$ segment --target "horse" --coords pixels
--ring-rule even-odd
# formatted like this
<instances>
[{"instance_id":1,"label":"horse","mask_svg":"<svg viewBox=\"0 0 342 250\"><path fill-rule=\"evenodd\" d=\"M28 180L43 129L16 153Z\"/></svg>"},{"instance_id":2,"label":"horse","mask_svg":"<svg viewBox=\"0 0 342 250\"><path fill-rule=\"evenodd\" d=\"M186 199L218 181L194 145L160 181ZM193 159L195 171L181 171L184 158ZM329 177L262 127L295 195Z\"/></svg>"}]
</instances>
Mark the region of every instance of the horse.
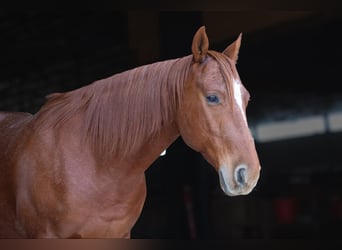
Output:
<instances>
[{"instance_id":1,"label":"horse","mask_svg":"<svg viewBox=\"0 0 342 250\"><path fill-rule=\"evenodd\" d=\"M254 188L259 178L260 166L253 138L248 127L246 110L250 95L240 80L236 65L241 42L241 35L222 52L209 50L209 41L204 25L198 29L193 38L190 55L137 67L67 92L54 93L47 96L47 100L35 114L16 112L0 112L0 238L131 238L130 233L141 213L146 196L145 170L180 136L189 147L201 154L217 171L221 188L227 196L248 195Z\"/></svg>"}]
</instances>

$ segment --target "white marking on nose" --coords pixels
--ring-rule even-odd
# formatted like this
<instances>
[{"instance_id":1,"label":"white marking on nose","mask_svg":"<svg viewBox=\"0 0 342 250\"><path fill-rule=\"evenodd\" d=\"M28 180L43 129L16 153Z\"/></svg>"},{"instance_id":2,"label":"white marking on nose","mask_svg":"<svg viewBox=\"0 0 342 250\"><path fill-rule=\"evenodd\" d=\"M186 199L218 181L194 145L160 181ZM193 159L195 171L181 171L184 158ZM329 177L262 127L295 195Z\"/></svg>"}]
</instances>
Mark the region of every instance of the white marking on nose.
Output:
<instances>
[{"instance_id":1,"label":"white marking on nose","mask_svg":"<svg viewBox=\"0 0 342 250\"><path fill-rule=\"evenodd\" d=\"M238 106L240 111L241 111L242 116L247 126L247 120L245 112L243 108L242 94L241 89L241 82L238 80L234 79L233 84L234 94L234 98Z\"/></svg>"},{"instance_id":2,"label":"white marking on nose","mask_svg":"<svg viewBox=\"0 0 342 250\"><path fill-rule=\"evenodd\" d=\"M224 192L226 195L230 196L234 195L233 194L230 188L229 183L227 169L225 167L221 167L219 170L219 179L221 188Z\"/></svg>"}]
</instances>

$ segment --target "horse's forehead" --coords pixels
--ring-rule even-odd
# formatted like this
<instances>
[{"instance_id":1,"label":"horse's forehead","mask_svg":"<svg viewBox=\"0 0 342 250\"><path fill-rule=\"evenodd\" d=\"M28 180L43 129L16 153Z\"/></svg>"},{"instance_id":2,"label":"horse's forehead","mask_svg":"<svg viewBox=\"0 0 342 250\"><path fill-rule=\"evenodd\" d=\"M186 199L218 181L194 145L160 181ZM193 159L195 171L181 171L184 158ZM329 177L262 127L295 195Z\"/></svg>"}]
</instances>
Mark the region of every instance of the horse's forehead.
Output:
<instances>
[{"instance_id":1,"label":"horse's forehead","mask_svg":"<svg viewBox=\"0 0 342 250\"><path fill-rule=\"evenodd\" d=\"M202 71L202 78L203 76L204 80L211 81L218 81L222 82L224 79L220 67L219 63L215 60L211 58L210 58L203 68Z\"/></svg>"}]
</instances>

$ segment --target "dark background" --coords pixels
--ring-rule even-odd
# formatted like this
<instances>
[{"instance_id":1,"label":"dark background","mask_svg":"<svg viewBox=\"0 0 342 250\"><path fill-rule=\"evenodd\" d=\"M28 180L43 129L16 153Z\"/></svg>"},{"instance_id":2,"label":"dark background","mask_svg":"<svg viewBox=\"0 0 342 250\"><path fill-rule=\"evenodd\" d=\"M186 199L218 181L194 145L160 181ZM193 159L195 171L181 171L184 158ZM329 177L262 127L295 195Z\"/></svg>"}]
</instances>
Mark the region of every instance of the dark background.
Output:
<instances>
[{"instance_id":1,"label":"dark background","mask_svg":"<svg viewBox=\"0 0 342 250\"><path fill-rule=\"evenodd\" d=\"M342 17L341 13L312 11L210 11L182 12L136 10L132 11L84 11L80 12L54 11L37 11L15 12L0 15L0 110L37 112L49 93L71 90L122 71L152 62L189 55L194 32L202 25L206 25L211 49L222 50L243 32L243 39L239 57L238 68L242 81L253 97L247 112L251 128L266 119L285 119L309 114L324 113L341 100L342 89L340 76L342 51ZM179 139L167 150L167 155L158 159L146 172L148 194L143 212L132 232L132 238L207 239L263 239L276 238L315 239L319 238L338 239L342 231L342 167L339 155L342 139L342 133L328 133L266 143L255 142L263 169L257 188L248 196L226 197L219 187L218 177L214 169L205 162L201 156L189 148Z\"/></svg>"}]
</instances>

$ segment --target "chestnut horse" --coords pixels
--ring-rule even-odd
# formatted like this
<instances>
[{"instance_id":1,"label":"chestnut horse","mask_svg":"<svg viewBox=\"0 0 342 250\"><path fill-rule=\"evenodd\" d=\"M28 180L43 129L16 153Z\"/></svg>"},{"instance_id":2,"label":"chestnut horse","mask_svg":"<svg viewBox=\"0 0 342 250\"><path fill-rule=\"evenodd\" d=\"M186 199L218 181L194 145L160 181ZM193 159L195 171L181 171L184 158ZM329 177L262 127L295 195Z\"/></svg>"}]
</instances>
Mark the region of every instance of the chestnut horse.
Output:
<instances>
[{"instance_id":1,"label":"chestnut horse","mask_svg":"<svg viewBox=\"0 0 342 250\"><path fill-rule=\"evenodd\" d=\"M141 212L146 196L145 171L151 164L180 135L187 145L199 152L218 172L220 184L225 194L231 196L248 194L255 186L259 177L260 166L252 136L248 127L245 111L250 95L241 82L235 66L241 41L241 36L221 53L208 49L209 43L204 27L201 27L194 36L192 46L192 55L143 66L97 81L87 86L65 93L56 93L48 96L48 100L36 114L20 113L0 113L0 237L5 238L130 238L130 232Z\"/></svg>"}]
</instances>

